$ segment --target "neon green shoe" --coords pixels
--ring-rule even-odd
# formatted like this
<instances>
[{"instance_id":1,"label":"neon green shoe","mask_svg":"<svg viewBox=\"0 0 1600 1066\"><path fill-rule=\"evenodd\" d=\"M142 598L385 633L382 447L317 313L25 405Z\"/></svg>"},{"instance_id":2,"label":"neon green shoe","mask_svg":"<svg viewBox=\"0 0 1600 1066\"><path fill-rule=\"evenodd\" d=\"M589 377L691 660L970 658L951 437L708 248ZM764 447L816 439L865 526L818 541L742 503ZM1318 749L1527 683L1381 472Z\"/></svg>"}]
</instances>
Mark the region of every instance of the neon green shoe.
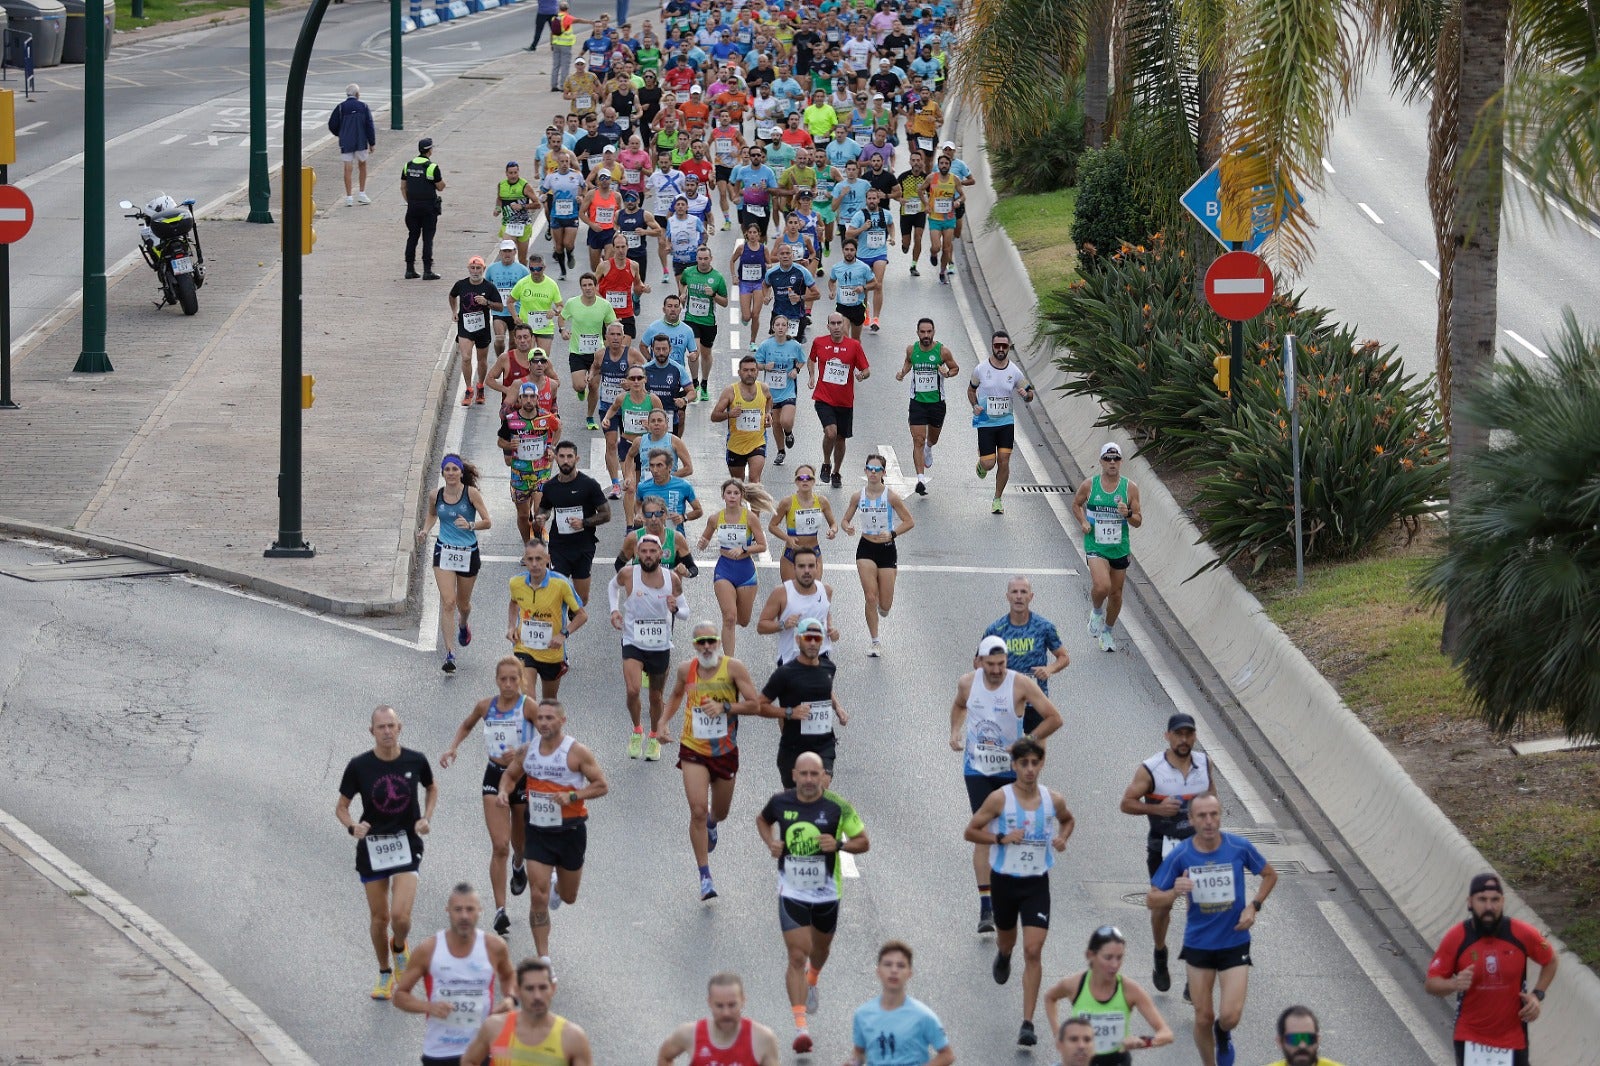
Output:
<instances>
[{"instance_id":1,"label":"neon green shoe","mask_svg":"<svg viewBox=\"0 0 1600 1066\"><path fill-rule=\"evenodd\" d=\"M627 756L631 759L635 759L639 758L643 750L644 736L642 732L637 730L631 733L627 748Z\"/></svg>"},{"instance_id":2,"label":"neon green shoe","mask_svg":"<svg viewBox=\"0 0 1600 1066\"><path fill-rule=\"evenodd\" d=\"M645 744L644 757L646 761L659 761L661 757L661 750L662 746L658 737L650 735Z\"/></svg>"},{"instance_id":3,"label":"neon green shoe","mask_svg":"<svg viewBox=\"0 0 1600 1066\"><path fill-rule=\"evenodd\" d=\"M975 469L976 473L979 479L986 479L988 471L980 461L976 464Z\"/></svg>"}]
</instances>

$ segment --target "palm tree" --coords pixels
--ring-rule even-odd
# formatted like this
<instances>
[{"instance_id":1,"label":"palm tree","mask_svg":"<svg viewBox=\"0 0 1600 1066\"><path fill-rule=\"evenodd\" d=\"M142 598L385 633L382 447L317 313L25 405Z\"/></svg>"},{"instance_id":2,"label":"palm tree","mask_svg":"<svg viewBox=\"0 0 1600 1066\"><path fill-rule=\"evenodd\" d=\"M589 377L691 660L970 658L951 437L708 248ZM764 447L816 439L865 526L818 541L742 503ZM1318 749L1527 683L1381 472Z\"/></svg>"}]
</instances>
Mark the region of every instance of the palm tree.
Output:
<instances>
[{"instance_id":1,"label":"palm tree","mask_svg":"<svg viewBox=\"0 0 1600 1066\"><path fill-rule=\"evenodd\" d=\"M1434 602L1459 607L1473 623L1460 634L1457 656L1469 692L1488 726L1501 733L1554 713L1570 738L1600 738L1600 523L1600 388L1600 334L1584 332L1569 308L1549 361L1534 368L1515 362L1502 363L1458 393L1459 422L1504 430L1505 442L1452 461L1453 494L1448 551L1423 575L1423 588Z\"/></svg>"}]
</instances>

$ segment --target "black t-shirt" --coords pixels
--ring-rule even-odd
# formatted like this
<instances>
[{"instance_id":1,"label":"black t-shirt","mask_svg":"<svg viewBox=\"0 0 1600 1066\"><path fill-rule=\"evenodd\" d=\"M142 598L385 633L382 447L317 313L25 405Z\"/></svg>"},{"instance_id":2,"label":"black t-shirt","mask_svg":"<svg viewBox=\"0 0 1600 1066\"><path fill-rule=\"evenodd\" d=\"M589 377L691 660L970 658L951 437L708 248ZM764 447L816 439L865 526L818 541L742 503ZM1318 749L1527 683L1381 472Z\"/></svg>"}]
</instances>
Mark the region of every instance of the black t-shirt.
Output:
<instances>
[{"instance_id":1,"label":"black t-shirt","mask_svg":"<svg viewBox=\"0 0 1600 1066\"><path fill-rule=\"evenodd\" d=\"M890 204L888 198L899 183L898 179L890 170L886 169L876 172L869 169L863 176L870 186L878 190L884 196L880 203L880 207L886 210Z\"/></svg>"},{"instance_id":2,"label":"black t-shirt","mask_svg":"<svg viewBox=\"0 0 1600 1066\"><path fill-rule=\"evenodd\" d=\"M341 795L349 799L360 798L362 811L357 821L368 823L370 835L381 835L412 830L422 811L418 789L432 787L434 779L429 761L420 752L403 748L395 759L386 761L370 750L350 760L344 772L339 789Z\"/></svg>"},{"instance_id":3,"label":"black t-shirt","mask_svg":"<svg viewBox=\"0 0 1600 1066\"><path fill-rule=\"evenodd\" d=\"M752 92L763 84L770 85L776 81L776 68L764 68L758 67L750 69L745 79Z\"/></svg>"},{"instance_id":4,"label":"black t-shirt","mask_svg":"<svg viewBox=\"0 0 1600 1066\"><path fill-rule=\"evenodd\" d=\"M558 475L543 482L540 506L541 511L553 512L561 508L582 507L584 519L590 518L603 506L607 505L605 494L598 482L580 470L569 483L562 481ZM594 545L597 539L595 529L587 527L575 532L567 530L560 522L553 522L548 529L552 542L577 545Z\"/></svg>"},{"instance_id":5,"label":"black t-shirt","mask_svg":"<svg viewBox=\"0 0 1600 1066\"><path fill-rule=\"evenodd\" d=\"M792 40L794 52L794 74L802 76L808 74L811 68L812 56L812 46L822 38L815 30L801 30L794 34Z\"/></svg>"},{"instance_id":6,"label":"black t-shirt","mask_svg":"<svg viewBox=\"0 0 1600 1066\"><path fill-rule=\"evenodd\" d=\"M901 82L899 77L891 71L881 71L872 75L868 81L869 86L877 93L884 95L889 100L894 100L899 92Z\"/></svg>"},{"instance_id":7,"label":"black t-shirt","mask_svg":"<svg viewBox=\"0 0 1600 1066\"><path fill-rule=\"evenodd\" d=\"M778 666L763 687L762 694L780 707L791 708L801 704L818 704L831 702L836 665L825 656L814 666L808 666L797 658ZM787 751L812 751L822 754L830 754L834 751L835 733L802 734L800 718L781 720L780 749Z\"/></svg>"},{"instance_id":8,"label":"black t-shirt","mask_svg":"<svg viewBox=\"0 0 1600 1066\"><path fill-rule=\"evenodd\" d=\"M903 33L897 34L891 30L884 38L882 43L879 47L879 54L891 53L903 57L914 41L909 34Z\"/></svg>"},{"instance_id":9,"label":"black t-shirt","mask_svg":"<svg viewBox=\"0 0 1600 1066\"><path fill-rule=\"evenodd\" d=\"M598 163L605 148L613 145L614 141L598 133L592 135L586 134L577 140L573 150L581 159L583 175L588 176L591 164ZM583 153L588 153L586 158Z\"/></svg>"},{"instance_id":10,"label":"black t-shirt","mask_svg":"<svg viewBox=\"0 0 1600 1066\"><path fill-rule=\"evenodd\" d=\"M455 282L448 296L458 300L457 320L459 329L463 332L478 332L487 330L492 309L487 304L480 306L475 303L473 296L482 296L487 301L500 302L500 295L497 287L486 279L475 284L467 277ZM469 314L482 316L482 325L469 326L466 319Z\"/></svg>"}]
</instances>

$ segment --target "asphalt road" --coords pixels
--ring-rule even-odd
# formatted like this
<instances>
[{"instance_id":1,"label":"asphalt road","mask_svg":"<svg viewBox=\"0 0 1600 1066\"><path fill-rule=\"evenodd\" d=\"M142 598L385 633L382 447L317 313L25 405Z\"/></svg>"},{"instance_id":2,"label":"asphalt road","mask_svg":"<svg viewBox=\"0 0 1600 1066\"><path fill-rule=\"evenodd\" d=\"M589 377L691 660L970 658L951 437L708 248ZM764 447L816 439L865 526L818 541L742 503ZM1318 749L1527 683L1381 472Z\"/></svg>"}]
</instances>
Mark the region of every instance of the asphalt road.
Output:
<instances>
[{"instance_id":1,"label":"asphalt road","mask_svg":"<svg viewBox=\"0 0 1600 1066\"><path fill-rule=\"evenodd\" d=\"M493 528L477 597L478 637L452 678L439 673L429 609L404 632L321 619L177 578L30 585L2 576L7 611L0 613L0 804L167 925L328 1065L411 1061L418 1052L421 1022L367 999L372 963L349 841L331 816L343 763L368 745L366 714L379 701L401 708L405 743L435 758L474 699L487 695L516 540L490 408L454 409L446 439L485 469ZM985 624L1001 615L1007 576L1034 574L1038 612L1057 620L1074 662L1053 688L1067 725L1052 745L1044 782L1064 792L1080 825L1054 875L1054 933L1045 950L1047 982L1078 968L1089 931L1112 921L1130 936L1129 974L1148 978L1150 933L1144 905L1143 822L1118 813L1116 804L1138 761L1160 749L1167 714L1193 707L1222 774L1227 826L1250 833L1286 874L1258 926L1250 1003L1239 1035L1240 1063L1272 1059L1270 1020L1288 1002L1310 1002L1323 1016L1326 1051L1346 1062L1438 1063L1446 1014L1394 960L1379 931L1273 801L1273 793L1134 610L1117 654L1099 653L1085 632L1088 587L1077 538L1062 531L1063 495L1015 490L1068 481L1038 450L1039 430L1026 422L1005 517L988 514L989 483L974 478L975 435L956 403L927 499L907 496L918 526L900 540L902 572L883 659L866 659L861 596L843 538L826 549L841 629L839 689L856 717L841 742L835 787L862 810L873 846L847 884L841 931L823 981L814 1062L839 1062L848 1048L850 1010L873 993L872 952L884 938L905 937L919 949L913 992L942 1013L964 1063L1054 1062L1048 1050L1015 1051L1021 975L1001 989L990 980L991 939L977 935L959 760L945 745L949 701ZM574 733L597 750L613 790L594 804L583 897L553 918L560 1010L589 1028L601 1063L644 1063L673 1024L700 1014L705 976L728 967L746 975L750 1012L789 1038L771 862L754 837L753 817L777 783L772 724L750 723L742 734L744 772L713 866L721 898L699 902L679 777L671 762L629 761L616 639L602 617L572 640L574 671L564 686ZM864 341L876 373L862 385L845 489L829 491L841 509L869 449L889 453L903 492L912 480L903 386L891 379L920 314L934 314L942 338L970 370L985 326L965 291L910 277L895 254L882 336ZM470 741L458 766L441 774L443 799L428 846L417 913L418 936L439 928L450 883L487 880L477 761ZM1140 1056L1155 1066L1195 1062L1182 986L1156 999L1179 1035L1176 1047ZM689 436L703 496L724 476L704 406L692 408ZM785 490L795 461L817 461L821 433L803 402L790 466L768 468L768 486ZM739 654L764 681L774 643L750 630L740 635ZM0 542L0 569L49 557L37 548ZM696 614L712 613L708 576L690 584ZM620 522L603 530L600 560L615 554ZM731 352L720 344L714 384L729 382ZM531 948L521 916L510 939L517 957ZM657 313L662 288L653 270L645 315ZM594 469L593 437L568 422ZM778 577L769 565L759 570L763 599ZM725 261L732 234L716 235L717 261Z\"/></svg>"}]
</instances>

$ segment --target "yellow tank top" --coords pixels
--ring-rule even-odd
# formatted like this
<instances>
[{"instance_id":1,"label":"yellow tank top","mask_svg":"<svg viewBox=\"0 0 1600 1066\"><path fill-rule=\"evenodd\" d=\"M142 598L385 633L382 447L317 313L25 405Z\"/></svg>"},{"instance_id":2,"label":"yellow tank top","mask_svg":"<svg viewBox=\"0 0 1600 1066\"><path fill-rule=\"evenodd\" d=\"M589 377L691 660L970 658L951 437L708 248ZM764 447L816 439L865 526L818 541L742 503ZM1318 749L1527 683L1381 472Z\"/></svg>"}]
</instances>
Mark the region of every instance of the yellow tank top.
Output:
<instances>
[{"instance_id":1,"label":"yellow tank top","mask_svg":"<svg viewBox=\"0 0 1600 1066\"><path fill-rule=\"evenodd\" d=\"M953 174L945 175L935 173L927 179L924 187L927 193L927 211L931 219L946 220L954 217L954 201L960 181Z\"/></svg>"},{"instance_id":2,"label":"yellow tank top","mask_svg":"<svg viewBox=\"0 0 1600 1066\"><path fill-rule=\"evenodd\" d=\"M508 1015L505 1025L491 1047L490 1062L493 1066L569 1066L569 1061L562 1051L562 1036L566 1021L560 1016L552 1015L553 1023L546 1039L535 1045L524 1044L516 1038L518 1012L512 1011Z\"/></svg>"},{"instance_id":3,"label":"yellow tank top","mask_svg":"<svg viewBox=\"0 0 1600 1066\"><path fill-rule=\"evenodd\" d=\"M734 384L733 390L726 450L736 455L748 455L765 444L767 423L765 413L768 397L765 385L759 381L755 383L755 394L753 399L743 399L740 384Z\"/></svg>"},{"instance_id":4,"label":"yellow tank top","mask_svg":"<svg viewBox=\"0 0 1600 1066\"><path fill-rule=\"evenodd\" d=\"M701 678L698 658L689 663L683 728L679 740L682 747L698 754L709 756L725 755L736 748L738 716L722 715L711 717L702 716L697 726L695 711L703 701L734 703L739 699L737 689L729 675L729 659L725 655L715 672L708 677Z\"/></svg>"}]
</instances>

